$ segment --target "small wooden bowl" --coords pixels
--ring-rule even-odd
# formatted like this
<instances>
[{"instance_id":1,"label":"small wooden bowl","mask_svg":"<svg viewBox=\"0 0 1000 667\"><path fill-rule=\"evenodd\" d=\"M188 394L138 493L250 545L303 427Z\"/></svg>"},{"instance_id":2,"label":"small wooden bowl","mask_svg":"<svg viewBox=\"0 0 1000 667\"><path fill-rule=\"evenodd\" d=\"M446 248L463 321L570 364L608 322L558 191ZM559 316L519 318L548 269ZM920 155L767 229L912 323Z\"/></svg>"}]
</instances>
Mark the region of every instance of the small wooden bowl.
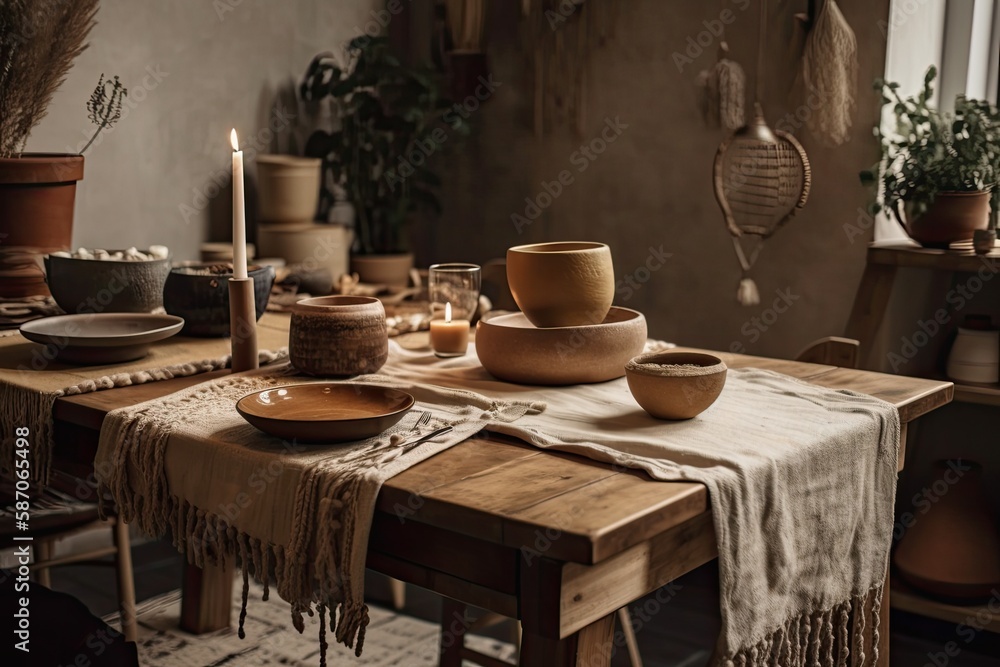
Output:
<instances>
[{"instance_id":1,"label":"small wooden bowl","mask_svg":"<svg viewBox=\"0 0 1000 667\"><path fill-rule=\"evenodd\" d=\"M720 395L726 381L727 367L721 359L712 355L697 353L668 351L641 355L630 360L625 367L629 388L637 403L651 416L660 419L679 420L693 418L713 404Z\"/></svg>"},{"instance_id":2,"label":"small wooden bowl","mask_svg":"<svg viewBox=\"0 0 1000 667\"><path fill-rule=\"evenodd\" d=\"M384 307L378 298L336 295L302 300L293 306L289 337L289 354L292 365L299 371L315 376L349 376L378 371L388 359L388 338Z\"/></svg>"}]
</instances>

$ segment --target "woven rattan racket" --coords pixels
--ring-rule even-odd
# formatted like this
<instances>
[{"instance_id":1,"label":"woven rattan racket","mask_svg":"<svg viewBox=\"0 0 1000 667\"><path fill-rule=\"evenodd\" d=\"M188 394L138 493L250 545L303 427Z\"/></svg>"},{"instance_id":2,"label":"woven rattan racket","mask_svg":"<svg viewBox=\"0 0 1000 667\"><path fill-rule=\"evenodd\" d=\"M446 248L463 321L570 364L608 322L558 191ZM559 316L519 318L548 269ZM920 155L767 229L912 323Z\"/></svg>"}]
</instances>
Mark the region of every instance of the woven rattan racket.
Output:
<instances>
[{"instance_id":1,"label":"woven rattan racket","mask_svg":"<svg viewBox=\"0 0 1000 667\"><path fill-rule=\"evenodd\" d=\"M759 304L758 289L748 274L756 261L764 241L795 215L806 204L811 184L811 171L807 155L799 142L788 133L773 130L766 124L760 103L763 74L763 46L765 42L767 1L761 0L761 10L754 112L754 119L719 145L714 164L714 189L742 269L742 277L737 295L738 301L745 306ZM744 246L744 241L748 241L749 251Z\"/></svg>"}]
</instances>

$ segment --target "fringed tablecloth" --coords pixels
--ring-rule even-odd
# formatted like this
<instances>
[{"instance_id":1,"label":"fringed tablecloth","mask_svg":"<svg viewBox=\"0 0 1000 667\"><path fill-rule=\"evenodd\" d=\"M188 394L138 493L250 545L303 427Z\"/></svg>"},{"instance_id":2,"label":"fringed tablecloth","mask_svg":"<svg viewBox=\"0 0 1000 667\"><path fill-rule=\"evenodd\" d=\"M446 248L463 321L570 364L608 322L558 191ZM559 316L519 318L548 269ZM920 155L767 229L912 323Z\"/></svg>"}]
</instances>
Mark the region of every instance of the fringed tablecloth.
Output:
<instances>
[{"instance_id":1,"label":"fringed tablecloth","mask_svg":"<svg viewBox=\"0 0 1000 667\"><path fill-rule=\"evenodd\" d=\"M732 370L721 398L699 417L682 423L652 420L633 402L624 379L599 384L559 388L523 387L496 381L483 370L472 351L463 358L441 361L424 351L408 351L390 341L390 361L380 374L353 380L382 383L412 392L418 400L414 412L383 437L346 446L298 447L261 434L237 416L235 400L254 389L302 381L284 373L260 372L212 381L159 400L109 413L102 431L98 462L99 481L110 491L124 516L156 535L169 531L192 563L221 563L227 553L240 553L245 570L265 579L273 569L279 594L292 604L295 625L302 630L301 614L316 605L322 618L336 609L336 639L360 651L367 617L362 588L366 545L377 493L384 480L484 428L518 437L538 447L557 449L646 471L657 480L702 482L709 488L719 554L723 630L717 652L720 666L771 666L841 665L877 653L879 605L890 543L899 433L898 413L889 403L849 391L833 391L763 370ZM431 427L446 422L456 425L455 433L412 449L399 447L424 409L435 415Z\"/></svg>"},{"instance_id":2,"label":"fringed tablecloth","mask_svg":"<svg viewBox=\"0 0 1000 667\"><path fill-rule=\"evenodd\" d=\"M28 341L16 331L4 331L0 341L0 475L11 477L14 463L15 428L29 428L31 480L44 483L48 480L52 453L53 404L59 397L198 374L228 367L230 346L229 338L195 338L178 336L153 344L149 355L133 362L103 366L72 365L52 360L53 355L45 346ZM261 363L272 363L288 353L288 316L265 314L258 325L258 341Z\"/></svg>"}]
</instances>

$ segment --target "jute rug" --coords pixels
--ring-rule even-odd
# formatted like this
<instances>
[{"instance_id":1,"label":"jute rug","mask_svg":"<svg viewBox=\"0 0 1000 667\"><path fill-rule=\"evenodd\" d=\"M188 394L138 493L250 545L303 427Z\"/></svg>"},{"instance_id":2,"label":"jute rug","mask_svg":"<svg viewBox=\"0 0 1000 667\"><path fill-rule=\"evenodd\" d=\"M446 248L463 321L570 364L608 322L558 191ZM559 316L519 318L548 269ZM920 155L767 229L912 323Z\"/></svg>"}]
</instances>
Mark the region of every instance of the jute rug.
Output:
<instances>
[{"instance_id":1,"label":"jute rug","mask_svg":"<svg viewBox=\"0 0 1000 667\"><path fill-rule=\"evenodd\" d=\"M288 604L273 595L267 602L261 602L262 588L251 580L250 596L258 602L249 606L246 621L246 639L240 641L234 628L195 637L179 629L180 592L176 590L138 605L138 650L141 664L145 667L197 667L273 665L296 667L319 665L318 619L306 617L306 630L301 635L292 627ZM368 667L434 667L438 661L439 625L374 606L369 606L370 619L364 653L358 658L350 648L331 642L327 652L327 664L332 665L353 665ZM468 636L465 644L485 654L510 662L514 661L514 646L508 643L482 637ZM235 585L233 604L237 610L240 604L240 587ZM117 628L117 615L104 619Z\"/></svg>"}]
</instances>

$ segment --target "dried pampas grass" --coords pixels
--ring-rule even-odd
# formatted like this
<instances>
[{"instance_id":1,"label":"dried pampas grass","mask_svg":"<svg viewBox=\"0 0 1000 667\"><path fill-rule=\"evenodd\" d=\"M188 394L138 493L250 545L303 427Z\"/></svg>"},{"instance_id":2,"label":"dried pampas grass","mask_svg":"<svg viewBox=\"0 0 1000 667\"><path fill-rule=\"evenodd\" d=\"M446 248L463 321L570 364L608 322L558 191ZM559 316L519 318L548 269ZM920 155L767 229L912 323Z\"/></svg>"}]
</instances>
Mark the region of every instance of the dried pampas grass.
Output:
<instances>
[{"instance_id":1,"label":"dried pampas grass","mask_svg":"<svg viewBox=\"0 0 1000 667\"><path fill-rule=\"evenodd\" d=\"M0 0L0 157L14 157L22 152L31 131L45 115L54 93L63 82L76 57L85 50L87 37L95 23L99 0Z\"/></svg>"}]
</instances>

